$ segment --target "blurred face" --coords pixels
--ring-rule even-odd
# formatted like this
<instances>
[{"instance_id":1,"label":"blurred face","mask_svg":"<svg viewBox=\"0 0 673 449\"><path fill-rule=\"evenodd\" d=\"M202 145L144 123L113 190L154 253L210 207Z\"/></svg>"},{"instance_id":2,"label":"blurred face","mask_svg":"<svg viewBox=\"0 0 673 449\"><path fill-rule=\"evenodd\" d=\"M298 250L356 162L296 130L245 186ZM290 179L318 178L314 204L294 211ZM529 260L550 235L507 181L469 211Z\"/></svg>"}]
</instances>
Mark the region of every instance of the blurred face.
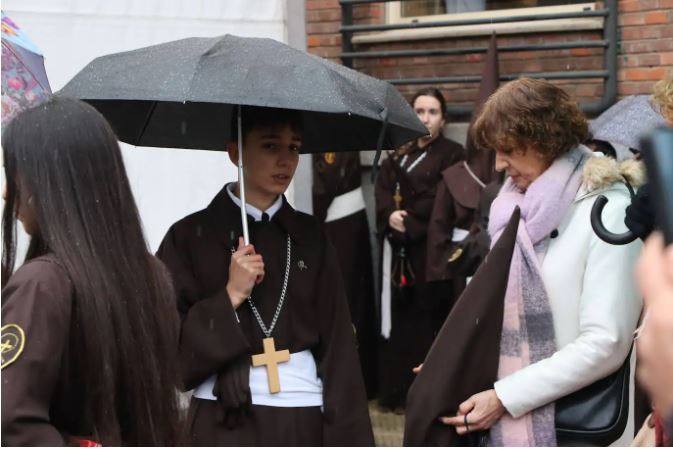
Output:
<instances>
[{"instance_id":1,"label":"blurred face","mask_svg":"<svg viewBox=\"0 0 673 449\"><path fill-rule=\"evenodd\" d=\"M546 162L536 150L532 149L528 149L523 153L515 151L508 154L496 149L495 169L500 172L504 171L511 178L513 183L520 189L525 191L551 164Z\"/></svg>"},{"instance_id":2,"label":"blurred face","mask_svg":"<svg viewBox=\"0 0 673 449\"><path fill-rule=\"evenodd\" d=\"M288 123L265 127L255 127L245 136L243 148L243 157L246 192L275 198L276 196L285 192L289 185L295 172L298 163L299 153L302 143L301 135L293 130ZM236 143L232 143L229 147L230 158L234 164L238 164L238 152Z\"/></svg>"},{"instance_id":3,"label":"blurred face","mask_svg":"<svg viewBox=\"0 0 673 449\"><path fill-rule=\"evenodd\" d=\"M414 109L419 118L429 131L430 136L419 139L419 144L428 143L435 139L439 134L445 123L442 113L440 102L435 97L431 96L421 95L414 101Z\"/></svg>"}]
</instances>

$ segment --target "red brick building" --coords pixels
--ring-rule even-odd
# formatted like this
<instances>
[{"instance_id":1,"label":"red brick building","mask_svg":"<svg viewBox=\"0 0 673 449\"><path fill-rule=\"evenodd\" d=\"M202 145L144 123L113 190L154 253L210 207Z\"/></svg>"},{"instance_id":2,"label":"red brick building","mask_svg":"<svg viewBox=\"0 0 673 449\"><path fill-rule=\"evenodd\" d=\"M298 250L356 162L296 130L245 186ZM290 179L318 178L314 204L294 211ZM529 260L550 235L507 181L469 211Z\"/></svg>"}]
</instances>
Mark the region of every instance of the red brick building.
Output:
<instances>
[{"instance_id":1,"label":"red brick building","mask_svg":"<svg viewBox=\"0 0 673 449\"><path fill-rule=\"evenodd\" d=\"M393 80L406 79L414 84L397 84L400 91L407 96L425 85L436 85L444 91L452 114L456 120L464 120L475 96L485 48L491 33L496 30L499 53L501 78L512 77L522 73L552 73L549 78L562 85L584 105L594 104L587 109L590 116L613 102L616 96L650 93L653 84L664 77L668 70L673 70L673 0L608 0L595 2L539 0L415 0L404 2L375 2L364 0L306 0L306 26L308 51L347 65L382 79ZM442 55L387 54L374 57L341 58L342 52L352 53L419 50L423 51L432 49L445 51ZM377 25L379 29L369 30L353 29L341 33L344 14L352 16L351 25ZM451 83L431 82L420 85L418 78L450 78ZM441 22L452 26L415 27L426 22ZM567 48L532 49L556 44ZM592 75L586 78L573 78L571 73ZM605 91L612 82L613 95ZM400 24L409 29L396 29ZM613 32L608 31L612 20ZM468 82L459 82L465 76Z\"/></svg>"}]
</instances>

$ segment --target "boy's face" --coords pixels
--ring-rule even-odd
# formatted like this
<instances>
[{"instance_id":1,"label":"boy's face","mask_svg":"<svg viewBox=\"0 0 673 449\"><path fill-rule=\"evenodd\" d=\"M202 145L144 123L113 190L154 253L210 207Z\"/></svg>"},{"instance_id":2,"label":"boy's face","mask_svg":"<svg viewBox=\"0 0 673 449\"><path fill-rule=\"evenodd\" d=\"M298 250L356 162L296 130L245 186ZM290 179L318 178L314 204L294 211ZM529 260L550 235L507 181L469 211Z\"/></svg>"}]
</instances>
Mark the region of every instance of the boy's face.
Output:
<instances>
[{"instance_id":1,"label":"boy's face","mask_svg":"<svg viewBox=\"0 0 673 449\"><path fill-rule=\"evenodd\" d=\"M291 124L278 124L278 125L254 127L244 138L243 157L246 191L253 190L262 194L277 195L284 193L288 187L293 177L298 163L299 153L302 143L301 134L292 130ZM229 145L229 157L236 166L238 162L238 152L236 143Z\"/></svg>"}]
</instances>

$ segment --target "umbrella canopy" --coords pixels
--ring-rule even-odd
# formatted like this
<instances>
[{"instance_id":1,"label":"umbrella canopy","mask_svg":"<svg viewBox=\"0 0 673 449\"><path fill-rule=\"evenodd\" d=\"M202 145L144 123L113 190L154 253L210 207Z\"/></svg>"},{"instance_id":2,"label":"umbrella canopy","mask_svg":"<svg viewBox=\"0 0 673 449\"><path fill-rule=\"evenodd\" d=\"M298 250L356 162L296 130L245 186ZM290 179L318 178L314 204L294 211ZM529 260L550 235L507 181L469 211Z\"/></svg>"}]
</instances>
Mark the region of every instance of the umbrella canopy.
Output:
<instances>
[{"instance_id":1,"label":"umbrella canopy","mask_svg":"<svg viewBox=\"0 0 673 449\"><path fill-rule=\"evenodd\" d=\"M189 38L98 58L91 62L66 85L60 93L85 100L105 115L121 140L134 145L215 150L225 150L225 143L231 140L231 119L235 104L299 110L303 112L304 130L302 152L376 150L382 120L387 119L387 128L382 143L382 149L391 149L427 134L427 130L405 100L392 85L270 39L262 38L248 38L227 35L213 38Z\"/></svg>"},{"instance_id":2,"label":"umbrella canopy","mask_svg":"<svg viewBox=\"0 0 673 449\"><path fill-rule=\"evenodd\" d=\"M620 145L641 151L640 138L658 126L666 125L665 118L652 106L649 95L633 95L622 99L590 123L590 131L594 139ZM633 156L626 149L626 154L618 154L618 160Z\"/></svg>"},{"instance_id":3,"label":"umbrella canopy","mask_svg":"<svg viewBox=\"0 0 673 449\"><path fill-rule=\"evenodd\" d=\"M21 111L37 104L47 99L51 92L45 71L43 58L40 51L9 17L2 13L2 20L1 24L2 32L2 72L1 76L2 102L2 128Z\"/></svg>"}]
</instances>

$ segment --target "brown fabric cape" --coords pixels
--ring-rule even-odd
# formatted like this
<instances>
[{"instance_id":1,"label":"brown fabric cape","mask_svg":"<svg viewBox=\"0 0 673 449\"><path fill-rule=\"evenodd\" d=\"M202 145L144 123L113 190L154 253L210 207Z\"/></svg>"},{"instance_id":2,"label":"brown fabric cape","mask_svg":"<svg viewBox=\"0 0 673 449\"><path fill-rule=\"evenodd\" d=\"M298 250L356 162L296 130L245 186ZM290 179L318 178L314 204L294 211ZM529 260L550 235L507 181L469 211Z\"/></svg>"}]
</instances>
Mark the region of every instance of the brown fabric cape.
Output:
<instances>
[{"instance_id":1,"label":"brown fabric cape","mask_svg":"<svg viewBox=\"0 0 673 449\"><path fill-rule=\"evenodd\" d=\"M459 405L473 394L492 388L497 378L505 293L520 214L517 207L502 235L496 243L455 305L426 357L421 371L412 385L407 398L404 444L408 446L423 445L460 446L478 446L480 437L477 432L460 438L452 426L446 426L437 419L442 416L455 415Z\"/></svg>"}]
</instances>

